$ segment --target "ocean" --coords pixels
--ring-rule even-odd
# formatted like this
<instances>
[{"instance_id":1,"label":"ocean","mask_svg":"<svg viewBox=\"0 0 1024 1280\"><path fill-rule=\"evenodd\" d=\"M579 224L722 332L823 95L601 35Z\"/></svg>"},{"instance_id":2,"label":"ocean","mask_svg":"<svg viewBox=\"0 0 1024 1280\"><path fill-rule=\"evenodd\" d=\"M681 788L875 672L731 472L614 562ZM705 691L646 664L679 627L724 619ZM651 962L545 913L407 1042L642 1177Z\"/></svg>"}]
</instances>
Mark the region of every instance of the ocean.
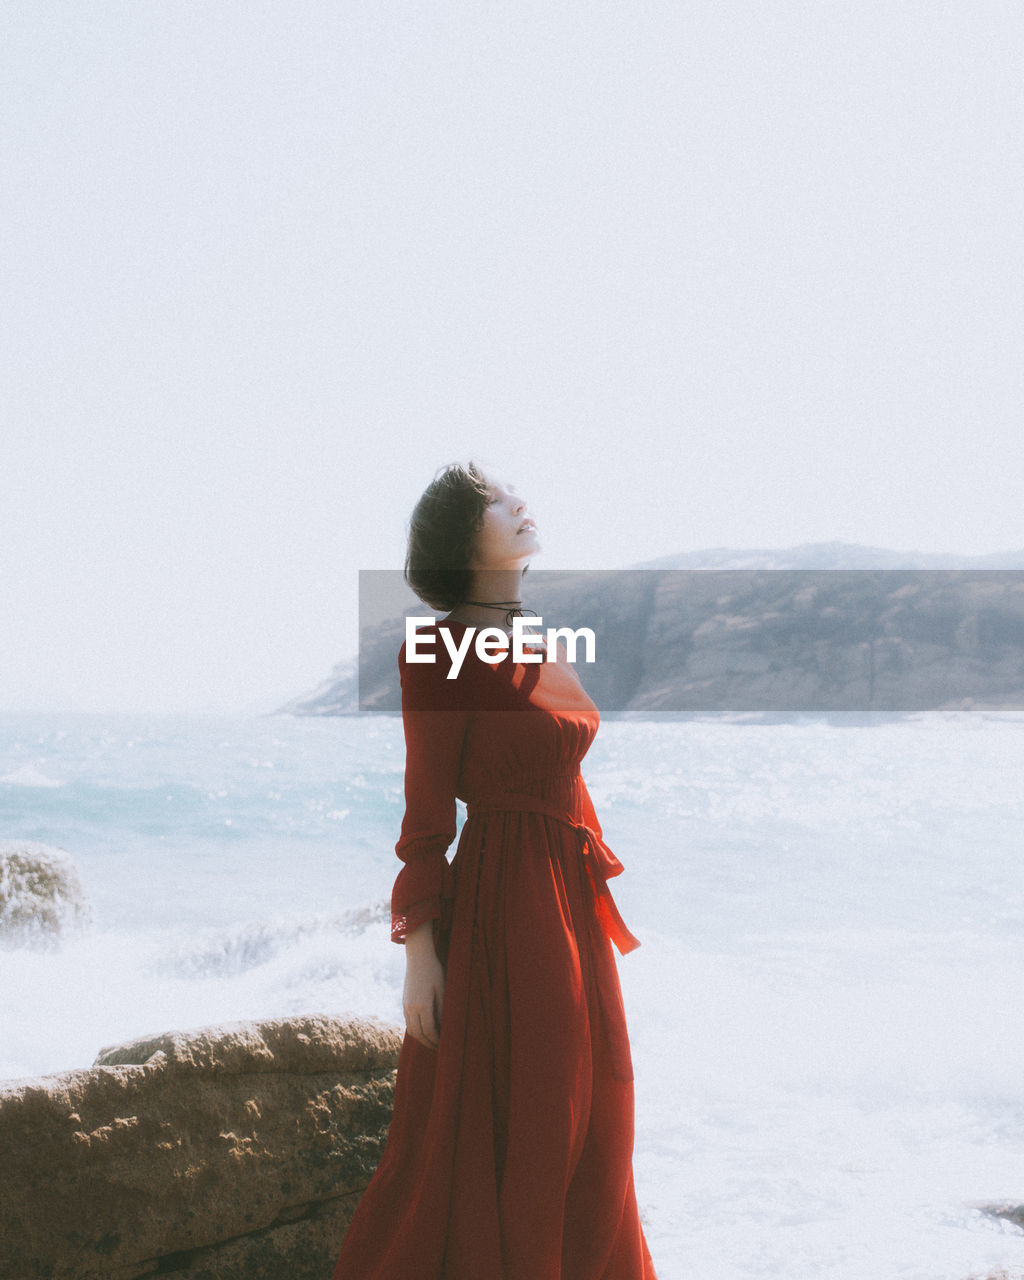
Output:
<instances>
[{"instance_id":1,"label":"ocean","mask_svg":"<svg viewBox=\"0 0 1024 1280\"><path fill-rule=\"evenodd\" d=\"M1024 1230L980 1213L978 1203L1024 1201L1024 1025L1020 994L1024 945L1024 785L1024 714L939 711L876 724L798 717L783 723L606 720L582 767L609 845L626 867L611 889L641 948L619 961L636 1074L635 1187L660 1280L979 1280L1000 1266L1024 1275ZM227 1021L310 1012L373 1014L400 1025L404 950L390 941L387 912L403 805L404 746L399 718L169 717L70 715L0 716L0 842L26 838L63 849L76 865L92 915L86 928L48 951L25 945L0 949L0 1078L22 1077L91 1065L100 1048L136 1036Z\"/></svg>"}]
</instances>

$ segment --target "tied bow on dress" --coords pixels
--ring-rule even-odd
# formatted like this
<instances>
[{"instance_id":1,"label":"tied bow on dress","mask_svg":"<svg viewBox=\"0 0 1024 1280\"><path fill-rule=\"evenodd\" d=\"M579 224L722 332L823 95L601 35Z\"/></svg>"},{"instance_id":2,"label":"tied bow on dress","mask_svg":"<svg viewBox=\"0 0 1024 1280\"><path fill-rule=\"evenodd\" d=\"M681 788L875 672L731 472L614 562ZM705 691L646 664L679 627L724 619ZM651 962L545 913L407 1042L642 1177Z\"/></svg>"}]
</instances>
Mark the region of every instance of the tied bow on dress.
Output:
<instances>
[{"instance_id":1,"label":"tied bow on dress","mask_svg":"<svg viewBox=\"0 0 1024 1280\"><path fill-rule=\"evenodd\" d=\"M545 814L572 828L578 837L581 856L595 895L595 902L598 918L606 934L624 955L639 947L640 943L625 924L606 881L624 870L623 866L594 828L565 808L529 794L507 792L476 801L467 802L467 813L474 814L487 810L527 812Z\"/></svg>"}]
</instances>

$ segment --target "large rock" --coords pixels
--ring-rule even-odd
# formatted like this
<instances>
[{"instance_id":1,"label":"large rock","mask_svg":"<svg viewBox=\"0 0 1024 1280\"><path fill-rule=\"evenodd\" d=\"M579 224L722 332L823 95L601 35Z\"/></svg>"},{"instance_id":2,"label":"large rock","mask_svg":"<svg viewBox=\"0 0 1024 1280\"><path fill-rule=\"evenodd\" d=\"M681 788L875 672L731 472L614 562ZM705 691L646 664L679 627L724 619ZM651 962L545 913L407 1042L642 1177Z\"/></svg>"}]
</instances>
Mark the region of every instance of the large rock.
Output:
<instances>
[{"instance_id":1,"label":"large rock","mask_svg":"<svg viewBox=\"0 0 1024 1280\"><path fill-rule=\"evenodd\" d=\"M330 1274L353 1210L380 1159L391 1115L401 1032L376 1020L307 1015L172 1032L102 1049L92 1068L0 1082L0 1275L3 1280L125 1280L155 1274L179 1280L321 1280Z\"/></svg>"},{"instance_id":2,"label":"large rock","mask_svg":"<svg viewBox=\"0 0 1024 1280\"><path fill-rule=\"evenodd\" d=\"M91 910L86 900L75 864L65 851L42 843L21 840L0 842L0 945L7 948L25 946L45 948L55 946L66 933L87 927L91 920Z\"/></svg>"}]
</instances>

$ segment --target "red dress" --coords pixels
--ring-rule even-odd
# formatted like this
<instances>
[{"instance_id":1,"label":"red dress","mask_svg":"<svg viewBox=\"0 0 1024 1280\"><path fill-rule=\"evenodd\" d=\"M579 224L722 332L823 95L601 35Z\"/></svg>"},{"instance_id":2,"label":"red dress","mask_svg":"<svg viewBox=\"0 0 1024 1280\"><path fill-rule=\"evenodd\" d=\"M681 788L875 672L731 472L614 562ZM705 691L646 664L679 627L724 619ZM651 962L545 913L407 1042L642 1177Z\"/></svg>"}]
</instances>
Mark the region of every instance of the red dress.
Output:
<instances>
[{"instance_id":1,"label":"red dress","mask_svg":"<svg viewBox=\"0 0 1024 1280\"><path fill-rule=\"evenodd\" d=\"M424 920L433 919L437 953L446 971L439 1049L429 1049L406 1033L399 1060L392 1122L382 1158L350 1225L331 1280L657 1280L638 1216L633 1180L634 1095L631 1056L612 940L624 954L640 944L622 923L605 881L624 869L606 845L579 767L597 731L599 714L560 646L556 662L483 661L470 649L457 678L448 681L449 653L436 633L434 663L408 663L404 643L399 655L406 750L406 810L396 851L404 863L392 894L392 938L399 943ZM452 863L444 856L456 833L456 796L466 803L467 815ZM458 644L465 624L446 621L424 635L447 628Z\"/></svg>"}]
</instances>

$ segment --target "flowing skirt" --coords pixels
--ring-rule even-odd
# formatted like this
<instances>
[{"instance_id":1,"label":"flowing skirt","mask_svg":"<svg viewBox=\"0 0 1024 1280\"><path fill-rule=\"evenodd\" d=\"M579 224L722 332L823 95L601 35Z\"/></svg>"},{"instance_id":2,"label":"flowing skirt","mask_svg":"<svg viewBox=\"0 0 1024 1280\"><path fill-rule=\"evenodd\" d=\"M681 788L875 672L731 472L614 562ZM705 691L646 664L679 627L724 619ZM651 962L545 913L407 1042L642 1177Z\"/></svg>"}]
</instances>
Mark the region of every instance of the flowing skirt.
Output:
<instances>
[{"instance_id":1,"label":"flowing skirt","mask_svg":"<svg viewBox=\"0 0 1024 1280\"><path fill-rule=\"evenodd\" d=\"M573 829L539 812L469 811L450 871L453 896L434 937L445 970L445 990L439 1047L435 1052L406 1034L399 1060L392 1122L381 1162L354 1214L331 1280L657 1280L638 1215L632 1172L634 1117L633 1073L619 978L609 938L600 922L597 896Z\"/></svg>"}]
</instances>

